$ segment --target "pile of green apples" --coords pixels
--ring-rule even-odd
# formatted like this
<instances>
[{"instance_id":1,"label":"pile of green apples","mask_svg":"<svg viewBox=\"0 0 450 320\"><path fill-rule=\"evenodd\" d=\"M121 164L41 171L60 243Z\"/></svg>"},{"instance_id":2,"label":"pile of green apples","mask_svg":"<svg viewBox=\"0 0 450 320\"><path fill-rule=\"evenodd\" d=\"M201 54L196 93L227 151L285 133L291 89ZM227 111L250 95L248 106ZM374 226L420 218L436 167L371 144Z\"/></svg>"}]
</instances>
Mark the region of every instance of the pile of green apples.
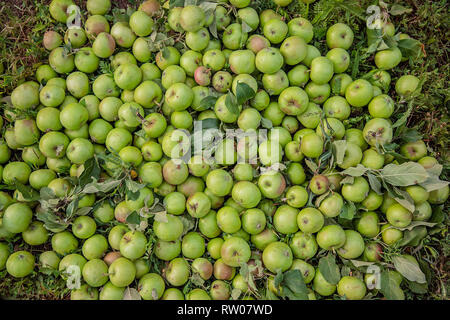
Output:
<instances>
[{"instance_id":1,"label":"pile of green apples","mask_svg":"<svg viewBox=\"0 0 450 320\"><path fill-rule=\"evenodd\" d=\"M33 80L23 82L3 101L0 152L0 277L22 278L38 275L62 277L72 289L70 299L297 299L341 298L345 299L382 298L405 299L404 287L412 282L423 286L421 264L403 249L417 246L436 223L431 216L449 198L449 183L438 180L442 167L420 139L397 144L394 121L390 119L402 104L420 91L420 80L412 75L402 75L392 88L390 71L406 60L397 46L377 50L374 54L374 70L355 79L349 75L354 32L345 23L336 23L326 31L326 53L311 44L315 36L312 23L300 16L288 20L271 8L258 13L250 0L209 1L143 1L137 9L110 15L111 0L87 0L84 24L77 27L71 0L53 0L48 8L58 27L45 33L42 44L49 52L48 62L38 66ZM225 135L226 131L246 133L267 131L266 141L252 139L250 135ZM378 32L393 37L396 31L391 22L380 21ZM207 146L194 155L191 145L197 138ZM226 137L213 142L207 137L211 129ZM280 9L293 1L273 1ZM193 129L200 121L204 127L200 134ZM367 269L377 266L378 274Z\"/></svg>"}]
</instances>

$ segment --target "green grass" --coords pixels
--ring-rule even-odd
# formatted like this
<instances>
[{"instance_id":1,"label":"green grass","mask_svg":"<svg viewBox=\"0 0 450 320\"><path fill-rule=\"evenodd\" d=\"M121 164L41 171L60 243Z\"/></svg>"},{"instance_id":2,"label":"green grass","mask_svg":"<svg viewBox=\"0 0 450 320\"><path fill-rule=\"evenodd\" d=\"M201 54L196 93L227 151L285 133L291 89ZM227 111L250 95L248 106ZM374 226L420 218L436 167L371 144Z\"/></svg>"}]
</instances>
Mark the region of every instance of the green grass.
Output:
<instances>
[{"instance_id":1,"label":"green grass","mask_svg":"<svg viewBox=\"0 0 450 320\"><path fill-rule=\"evenodd\" d=\"M420 59L402 64L391 72L393 85L400 75L410 73L424 80L421 94L414 100L412 110L407 122L408 127L417 129L422 133L430 154L436 157L444 166L444 178L449 178L450 160L449 103L450 91L449 80L450 68L449 57L450 17L447 0L394 0L389 3L396 3L412 9L411 13L391 17L397 32L404 32L423 43L423 54ZM25 80L32 79L35 71L39 64L45 62L48 54L42 46L42 40L44 32L55 27L48 12L49 0L12 0L0 7L0 77L0 97L9 95L16 86ZM364 21L355 17L354 12L359 14L369 5L378 2L367 0L345 0L346 8L332 6L338 0L322 0L307 6L295 0L290 6L282 10L276 7L271 0L256 0L254 5L259 9L272 8L287 16L307 15L312 22L316 18L315 31L317 38L314 44L323 50L326 28L338 21L348 23L355 32L355 40L353 48L352 57L356 56L359 41L363 48ZM448 259L450 251L448 228L435 234L427 236L420 250L422 257L430 263L433 280L426 295L417 295L422 299L447 299L450 263ZM7 296L22 299L68 299L68 292L63 281L59 277L45 275L36 272L32 276L20 281L14 280L3 271L0 275L0 296ZM359 72L369 71L373 65L373 55L359 63ZM137 1L122 1L113 1L115 7L125 8L128 3L135 6ZM401 105L398 116L406 111L406 105ZM446 225L448 226L448 212L445 212ZM85 1L75 1L79 4Z\"/></svg>"}]
</instances>

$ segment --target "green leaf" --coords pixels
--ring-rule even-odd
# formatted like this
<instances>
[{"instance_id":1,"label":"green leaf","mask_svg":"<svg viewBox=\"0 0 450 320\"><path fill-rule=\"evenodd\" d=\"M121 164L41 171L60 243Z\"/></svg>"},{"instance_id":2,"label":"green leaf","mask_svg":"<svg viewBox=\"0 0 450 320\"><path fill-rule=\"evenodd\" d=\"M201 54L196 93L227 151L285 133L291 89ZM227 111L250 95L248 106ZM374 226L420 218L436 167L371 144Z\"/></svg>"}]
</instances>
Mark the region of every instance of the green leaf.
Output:
<instances>
[{"instance_id":1,"label":"green leaf","mask_svg":"<svg viewBox=\"0 0 450 320\"><path fill-rule=\"evenodd\" d=\"M341 174L348 175L354 177L358 177L364 175L366 172L370 170L370 169L367 168L360 164L359 163L356 167L352 167L348 168L341 172Z\"/></svg>"},{"instance_id":2,"label":"green leaf","mask_svg":"<svg viewBox=\"0 0 450 320\"><path fill-rule=\"evenodd\" d=\"M445 221L446 215L443 210L443 206L438 206L434 208L432 217L431 217L429 221L432 223L437 224L439 224Z\"/></svg>"},{"instance_id":3,"label":"green leaf","mask_svg":"<svg viewBox=\"0 0 450 320\"><path fill-rule=\"evenodd\" d=\"M333 94L338 95L340 93L342 86L342 79L340 77L336 77L334 81L332 81L332 87L331 85L332 92Z\"/></svg>"},{"instance_id":4,"label":"green leaf","mask_svg":"<svg viewBox=\"0 0 450 320\"><path fill-rule=\"evenodd\" d=\"M64 230L70 225L69 222L64 219L60 216L56 214L51 211L40 211L36 213L36 218L44 223L46 229L50 230L50 231L55 233L60 232Z\"/></svg>"},{"instance_id":5,"label":"green leaf","mask_svg":"<svg viewBox=\"0 0 450 320\"><path fill-rule=\"evenodd\" d=\"M242 263L240 266L239 273L247 284L250 290L256 291L257 289L257 288L255 284L253 276L248 264L246 263Z\"/></svg>"},{"instance_id":6,"label":"green leaf","mask_svg":"<svg viewBox=\"0 0 450 320\"><path fill-rule=\"evenodd\" d=\"M220 120L216 118L206 118L208 119L201 120L202 129L204 130L211 129L218 129L220 125Z\"/></svg>"},{"instance_id":7,"label":"green leaf","mask_svg":"<svg viewBox=\"0 0 450 320\"><path fill-rule=\"evenodd\" d=\"M425 226L419 226L415 227L411 230L407 230L403 233L403 237L402 238L397 245L402 246L407 246L405 245L416 246L427 234L427 230Z\"/></svg>"},{"instance_id":8,"label":"green leaf","mask_svg":"<svg viewBox=\"0 0 450 320\"><path fill-rule=\"evenodd\" d=\"M253 29L244 21L242 21L242 32L247 33L251 32Z\"/></svg>"},{"instance_id":9,"label":"green leaf","mask_svg":"<svg viewBox=\"0 0 450 320\"><path fill-rule=\"evenodd\" d=\"M162 51L162 55L164 59L169 59L170 57L170 52L168 48L166 47L164 47Z\"/></svg>"},{"instance_id":10,"label":"green leaf","mask_svg":"<svg viewBox=\"0 0 450 320\"><path fill-rule=\"evenodd\" d=\"M426 280L425 275L422 271L418 265L402 256L396 256L391 259L397 271L403 275L406 279L419 283L426 283Z\"/></svg>"},{"instance_id":11,"label":"green leaf","mask_svg":"<svg viewBox=\"0 0 450 320\"><path fill-rule=\"evenodd\" d=\"M170 9L171 9L175 7L184 7L185 1L183 0L170 0L169 5Z\"/></svg>"},{"instance_id":12,"label":"green leaf","mask_svg":"<svg viewBox=\"0 0 450 320\"><path fill-rule=\"evenodd\" d=\"M441 164L435 164L434 166L426 170L429 175L428 179L421 183L418 184L427 190L426 191L430 192L436 190L446 187L449 183L448 181L444 181L440 180L439 175L441 174L443 167Z\"/></svg>"},{"instance_id":13,"label":"green leaf","mask_svg":"<svg viewBox=\"0 0 450 320\"><path fill-rule=\"evenodd\" d=\"M236 87L236 96L238 104L241 105L243 104L247 101L251 99L255 96L255 91L247 84L243 82L238 81Z\"/></svg>"},{"instance_id":14,"label":"green leaf","mask_svg":"<svg viewBox=\"0 0 450 320\"><path fill-rule=\"evenodd\" d=\"M205 11L212 10L213 12L216 8L218 4L217 2L207 1L203 1L205 2L201 2L198 6L204 10Z\"/></svg>"},{"instance_id":15,"label":"green leaf","mask_svg":"<svg viewBox=\"0 0 450 320\"><path fill-rule=\"evenodd\" d=\"M352 260L352 259L350 260L353 265L357 268L362 267L370 266L375 264L375 262L369 262L357 260Z\"/></svg>"},{"instance_id":16,"label":"green leaf","mask_svg":"<svg viewBox=\"0 0 450 320\"><path fill-rule=\"evenodd\" d=\"M339 215L339 217L344 219L351 220L353 219L356 213L356 208L353 202L349 201L346 201L343 206Z\"/></svg>"},{"instance_id":17,"label":"green leaf","mask_svg":"<svg viewBox=\"0 0 450 320\"><path fill-rule=\"evenodd\" d=\"M229 112L235 115L239 115L239 110L237 100L233 93L229 92L226 96L225 102L225 106L226 106Z\"/></svg>"},{"instance_id":18,"label":"green leaf","mask_svg":"<svg viewBox=\"0 0 450 320\"><path fill-rule=\"evenodd\" d=\"M408 8L398 4L393 4L391 7L391 9L389 11L390 14L395 16L397 15L401 15L413 12L411 8Z\"/></svg>"},{"instance_id":19,"label":"green leaf","mask_svg":"<svg viewBox=\"0 0 450 320\"><path fill-rule=\"evenodd\" d=\"M216 22L215 16L214 19L212 23L208 26L208 28L211 34L214 38L218 39L217 20Z\"/></svg>"},{"instance_id":20,"label":"green leaf","mask_svg":"<svg viewBox=\"0 0 450 320\"><path fill-rule=\"evenodd\" d=\"M371 173L367 173L368 180L371 188L373 190L379 195L382 195L383 193L381 187L382 187L380 182L377 177L373 174Z\"/></svg>"},{"instance_id":21,"label":"green leaf","mask_svg":"<svg viewBox=\"0 0 450 320\"><path fill-rule=\"evenodd\" d=\"M137 290L133 288L127 287L124 292L123 296L123 300L142 300L140 295L138 291Z\"/></svg>"},{"instance_id":22,"label":"green leaf","mask_svg":"<svg viewBox=\"0 0 450 320\"><path fill-rule=\"evenodd\" d=\"M138 199L140 194L140 190L145 187L145 184L140 184L130 179L126 179L125 182L126 191L126 195L128 200L136 200Z\"/></svg>"},{"instance_id":23,"label":"green leaf","mask_svg":"<svg viewBox=\"0 0 450 320\"><path fill-rule=\"evenodd\" d=\"M93 182L87 184L84 188L82 192L86 194L99 193L97 192L107 193L111 191L121 184L123 180L118 180L111 178L99 183L95 178Z\"/></svg>"},{"instance_id":24,"label":"green leaf","mask_svg":"<svg viewBox=\"0 0 450 320\"><path fill-rule=\"evenodd\" d=\"M79 182L80 187L84 187L87 184L91 182L94 179L92 178L99 179L101 171L101 169L96 158L97 157L93 157L88 160L84 163L84 169L80 176L78 180Z\"/></svg>"},{"instance_id":25,"label":"green leaf","mask_svg":"<svg viewBox=\"0 0 450 320\"><path fill-rule=\"evenodd\" d=\"M437 223L430 222L418 221L413 221L407 226L402 228L396 227L394 228L403 231L407 230L411 230L416 227L419 226L423 226L432 227L436 225Z\"/></svg>"},{"instance_id":26,"label":"green leaf","mask_svg":"<svg viewBox=\"0 0 450 320\"><path fill-rule=\"evenodd\" d=\"M238 300L239 296L243 293L242 292L239 288L234 288L231 293L231 296L232 300Z\"/></svg>"},{"instance_id":27,"label":"green leaf","mask_svg":"<svg viewBox=\"0 0 450 320\"><path fill-rule=\"evenodd\" d=\"M340 183L341 185L348 184L353 184L355 179L353 176L347 176L341 180Z\"/></svg>"},{"instance_id":28,"label":"green leaf","mask_svg":"<svg viewBox=\"0 0 450 320\"><path fill-rule=\"evenodd\" d=\"M389 272L385 270L381 273L380 282L380 290L386 299L391 300L404 300L405 298L404 294L393 275Z\"/></svg>"},{"instance_id":29,"label":"green leaf","mask_svg":"<svg viewBox=\"0 0 450 320\"><path fill-rule=\"evenodd\" d=\"M426 294L428 291L428 284L426 283L419 283L411 281L408 281L408 286L411 291L417 294Z\"/></svg>"},{"instance_id":30,"label":"green leaf","mask_svg":"<svg viewBox=\"0 0 450 320\"><path fill-rule=\"evenodd\" d=\"M407 192L396 187L393 187L393 191L396 196L394 196L394 199L403 206L407 209L412 213L415 211L415 207L414 202L410 195Z\"/></svg>"},{"instance_id":31,"label":"green leaf","mask_svg":"<svg viewBox=\"0 0 450 320\"><path fill-rule=\"evenodd\" d=\"M304 160L309 169L313 172L316 172L318 168L317 164L312 161L308 159L306 159Z\"/></svg>"},{"instance_id":32,"label":"green leaf","mask_svg":"<svg viewBox=\"0 0 450 320\"><path fill-rule=\"evenodd\" d=\"M41 198L38 192L30 186L25 185L21 183L16 179L14 179L13 185L20 193L25 201L37 201Z\"/></svg>"},{"instance_id":33,"label":"green leaf","mask_svg":"<svg viewBox=\"0 0 450 320\"><path fill-rule=\"evenodd\" d=\"M282 282L284 278L284 274L280 271L282 270L278 270L276 276L274 278L274 287L276 288L280 288Z\"/></svg>"},{"instance_id":34,"label":"green leaf","mask_svg":"<svg viewBox=\"0 0 450 320\"><path fill-rule=\"evenodd\" d=\"M218 98L214 96L210 96L203 98L200 103L199 107L202 109L210 109L214 108L214 106Z\"/></svg>"},{"instance_id":35,"label":"green leaf","mask_svg":"<svg viewBox=\"0 0 450 320\"><path fill-rule=\"evenodd\" d=\"M190 280L192 283L193 284L199 287L202 287L204 285L205 281L200 275L199 273L195 272L191 275Z\"/></svg>"},{"instance_id":36,"label":"green leaf","mask_svg":"<svg viewBox=\"0 0 450 320\"><path fill-rule=\"evenodd\" d=\"M44 200L45 201L47 200L56 198L56 196L53 190L47 187L44 187L40 189L40 200Z\"/></svg>"},{"instance_id":37,"label":"green leaf","mask_svg":"<svg viewBox=\"0 0 450 320\"><path fill-rule=\"evenodd\" d=\"M333 142L335 153L336 158L336 162L338 165L342 164L345 156L345 154L347 147L347 141L345 140L339 140Z\"/></svg>"},{"instance_id":38,"label":"green leaf","mask_svg":"<svg viewBox=\"0 0 450 320\"><path fill-rule=\"evenodd\" d=\"M401 52L403 57L410 59L417 59L422 53L422 49L421 51L422 46L421 42L417 40L413 39L403 39L398 41L398 48L399 48Z\"/></svg>"},{"instance_id":39,"label":"green leaf","mask_svg":"<svg viewBox=\"0 0 450 320\"><path fill-rule=\"evenodd\" d=\"M183 215L179 217L181 220L183 224L183 231L182 235L184 235L195 227L196 224L194 220L191 216L190 216Z\"/></svg>"},{"instance_id":40,"label":"green leaf","mask_svg":"<svg viewBox=\"0 0 450 320\"><path fill-rule=\"evenodd\" d=\"M135 225L139 225L141 221L140 215L135 211L132 212L132 213L127 216L126 221L129 224Z\"/></svg>"},{"instance_id":41,"label":"green leaf","mask_svg":"<svg viewBox=\"0 0 450 320\"><path fill-rule=\"evenodd\" d=\"M77 209L75 213L75 215L80 216L86 215L89 214L89 213L92 209L92 207L84 207Z\"/></svg>"},{"instance_id":42,"label":"green leaf","mask_svg":"<svg viewBox=\"0 0 450 320\"><path fill-rule=\"evenodd\" d=\"M419 140L423 138L423 136L418 130L414 129L406 128L399 137L400 139L406 143L410 142L414 142Z\"/></svg>"},{"instance_id":43,"label":"green leaf","mask_svg":"<svg viewBox=\"0 0 450 320\"><path fill-rule=\"evenodd\" d=\"M335 260L335 256L330 253L325 257L322 257L319 261L318 267L320 272L327 282L331 284L337 284L339 281L341 277L339 268Z\"/></svg>"},{"instance_id":44,"label":"green leaf","mask_svg":"<svg viewBox=\"0 0 450 320\"><path fill-rule=\"evenodd\" d=\"M262 127L267 129L271 129L273 128L273 124L271 120L267 119L268 118L261 117L261 123Z\"/></svg>"},{"instance_id":45,"label":"green leaf","mask_svg":"<svg viewBox=\"0 0 450 320\"><path fill-rule=\"evenodd\" d=\"M429 175L423 167L423 166L415 162L405 162L405 163L398 165L392 163L385 166L380 172L382 179L388 183L395 186L408 186L418 184L423 182L427 180Z\"/></svg>"},{"instance_id":46,"label":"green leaf","mask_svg":"<svg viewBox=\"0 0 450 320\"><path fill-rule=\"evenodd\" d=\"M308 300L308 290L304 281L303 276L300 270L297 269L293 270L285 271L282 283L282 289L283 295L287 297L291 300Z\"/></svg>"},{"instance_id":47,"label":"green leaf","mask_svg":"<svg viewBox=\"0 0 450 320\"><path fill-rule=\"evenodd\" d=\"M73 217L75 212L78 208L79 199L78 197L76 198L70 202L66 209L66 216L70 218Z\"/></svg>"}]
</instances>

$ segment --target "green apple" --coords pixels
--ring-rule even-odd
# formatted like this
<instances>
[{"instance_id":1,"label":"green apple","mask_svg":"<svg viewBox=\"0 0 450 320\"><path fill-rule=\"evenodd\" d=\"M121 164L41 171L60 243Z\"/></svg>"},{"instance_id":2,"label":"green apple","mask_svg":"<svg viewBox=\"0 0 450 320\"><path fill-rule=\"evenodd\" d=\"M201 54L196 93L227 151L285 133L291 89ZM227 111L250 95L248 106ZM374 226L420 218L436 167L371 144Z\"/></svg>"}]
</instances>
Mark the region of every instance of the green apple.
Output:
<instances>
[{"instance_id":1,"label":"green apple","mask_svg":"<svg viewBox=\"0 0 450 320\"><path fill-rule=\"evenodd\" d=\"M354 34L352 30L348 25L341 23L337 23L327 29L326 38L327 45L330 49L337 48L342 48L348 50L352 44L354 38Z\"/></svg>"}]
</instances>

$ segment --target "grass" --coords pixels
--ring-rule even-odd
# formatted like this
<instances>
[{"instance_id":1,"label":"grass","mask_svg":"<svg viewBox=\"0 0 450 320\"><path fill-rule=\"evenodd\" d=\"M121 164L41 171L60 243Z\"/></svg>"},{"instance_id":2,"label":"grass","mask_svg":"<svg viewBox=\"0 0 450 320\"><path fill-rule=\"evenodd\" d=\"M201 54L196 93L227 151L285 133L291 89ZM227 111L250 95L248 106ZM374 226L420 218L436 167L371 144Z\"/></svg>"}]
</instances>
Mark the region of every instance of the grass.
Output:
<instances>
[{"instance_id":1,"label":"grass","mask_svg":"<svg viewBox=\"0 0 450 320\"><path fill-rule=\"evenodd\" d=\"M444 178L449 179L450 160L449 103L450 92L449 79L450 70L449 55L450 21L449 8L446 0L392 0L390 4L398 4L412 9L413 12L391 17L397 32L404 32L423 43L423 56L417 60L402 64L391 72L393 85L401 74L413 74L424 80L421 93L414 101L407 125L420 131L431 155L435 156L444 166ZM48 11L49 0L11 0L0 7L0 73L0 97L9 95L14 88L22 82L33 78L36 68L45 61L48 54L41 44L44 32L55 27ZM332 6L339 0L322 0L308 6L296 1L284 10L277 8L271 0L258 0L253 2L258 9L272 8L287 16L306 15L311 20L315 19L315 33L318 38L314 44L323 50L325 46L324 40L326 29L337 21L348 23L355 32L355 40L352 55L353 59L357 54L358 43L363 44L361 35L364 31L364 21L356 18L352 13L360 14L368 6L378 1L352 0L344 1L346 8ZM54 276L45 276L37 272L21 281L14 280L3 271L0 275L0 296L9 296L21 299L68 299L68 293L63 280ZM427 236L423 244L424 256L432 268L433 280L427 294L417 296L423 299L446 299L449 286L450 263L448 257L450 250L448 228L436 234ZM359 63L359 72L369 71L373 65L373 55ZM136 6L137 1L112 1L115 8L125 8L129 5ZM406 110L406 105L399 105L398 117ZM446 225L448 226L448 212L445 212ZM84 1L76 1L83 8Z\"/></svg>"}]
</instances>

